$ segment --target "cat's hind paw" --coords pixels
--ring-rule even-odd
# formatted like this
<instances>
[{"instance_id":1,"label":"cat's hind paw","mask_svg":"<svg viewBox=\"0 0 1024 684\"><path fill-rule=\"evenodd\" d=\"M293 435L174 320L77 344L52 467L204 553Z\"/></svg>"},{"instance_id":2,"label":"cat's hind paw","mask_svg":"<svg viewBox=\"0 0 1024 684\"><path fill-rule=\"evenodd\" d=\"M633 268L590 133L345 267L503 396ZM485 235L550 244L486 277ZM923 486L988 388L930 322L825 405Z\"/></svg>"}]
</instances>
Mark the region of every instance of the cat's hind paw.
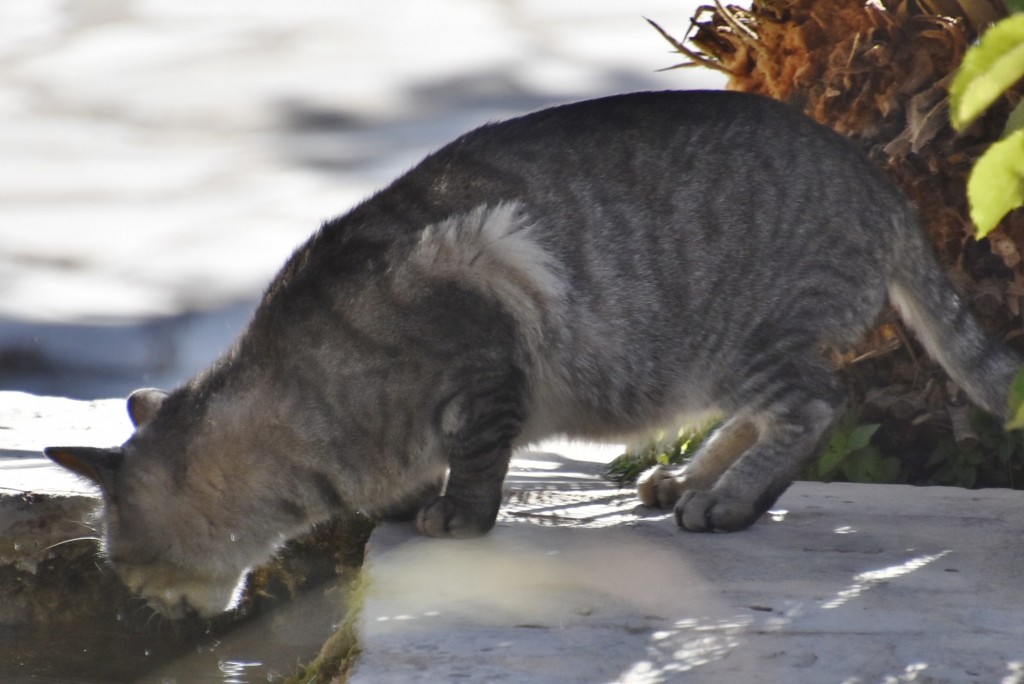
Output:
<instances>
[{"instance_id":1,"label":"cat's hind paw","mask_svg":"<svg viewBox=\"0 0 1024 684\"><path fill-rule=\"evenodd\" d=\"M653 508L670 509L674 506L683 491L682 483L674 473L660 464L647 470L638 478L637 487L638 497L644 506Z\"/></svg>"},{"instance_id":2,"label":"cat's hind paw","mask_svg":"<svg viewBox=\"0 0 1024 684\"><path fill-rule=\"evenodd\" d=\"M760 516L761 512L754 507L741 501L722 496L714 491L689 490L683 492L675 506L674 513L676 521L681 529L694 532L709 532L716 531L729 532L741 530L753 524Z\"/></svg>"}]
</instances>

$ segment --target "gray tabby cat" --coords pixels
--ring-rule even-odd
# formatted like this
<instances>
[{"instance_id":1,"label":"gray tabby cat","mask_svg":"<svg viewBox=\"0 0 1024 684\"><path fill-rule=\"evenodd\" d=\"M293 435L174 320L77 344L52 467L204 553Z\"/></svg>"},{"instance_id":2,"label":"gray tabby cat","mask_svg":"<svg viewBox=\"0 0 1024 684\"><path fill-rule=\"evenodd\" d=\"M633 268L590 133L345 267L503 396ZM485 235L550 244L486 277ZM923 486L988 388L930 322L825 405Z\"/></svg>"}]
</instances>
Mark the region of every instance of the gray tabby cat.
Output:
<instances>
[{"instance_id":1,"label":"gray tabby cat","mask_svg":"<svg viewBox=\"0 0 1024 684\"><path fill-rule=\"evenodd\" d=\"M171 394L140 389L127 402L137 431L123 446L109 449L49 448L50 458L99 484L105 496L104 552L128 585L167 615L214 614L230 606L241 575L291 536L345 509L383 517L415 514L420 531L433 536L469 537L486 533L495 522L511 451L551 435L604 439L651 430L709 410L732 416L682 472L655 471L639 487L643 502L669 508L686 531L738 530L754 523L801 471L844 405L844 394L820 352L822 344L845 345L858 339L889 299L928 350L981 407L1002 415L1019 358L980 328L939 270L908 201L850 143L781 104L754 96L724 92L661 92L624 95L558 107L475 130L439 150L378 194L323 227L293 255L270 286L247 331L215 365Z\"/></svg>"}]
</instances>

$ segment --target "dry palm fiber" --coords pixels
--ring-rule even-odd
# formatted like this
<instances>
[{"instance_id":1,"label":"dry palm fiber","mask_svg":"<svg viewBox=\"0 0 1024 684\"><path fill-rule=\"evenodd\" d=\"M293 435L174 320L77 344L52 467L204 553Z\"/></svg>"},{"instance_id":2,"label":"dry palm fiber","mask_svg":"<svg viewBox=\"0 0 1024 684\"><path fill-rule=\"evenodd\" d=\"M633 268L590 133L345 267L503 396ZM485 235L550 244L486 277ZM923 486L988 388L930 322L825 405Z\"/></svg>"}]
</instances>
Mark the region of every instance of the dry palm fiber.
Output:
<instances>
[{"instance_id":1,"label":"dry palm fiber","mask_svg":"<svg viewBox=\"0 0 1024 684\"><path fill-rule=\"evenodd\" d=\"M730 89L758 93L793 104L818 121L857 141L917 204L942 262L987 328L1022 350L1021 306L1024 293L1024 211L1012 212L986 240L976 241L968 213L965 189L967 174L986 147L1000 137L1006 117L1022 94L1019 86L961 136L949 126L947 87L968 46L988 24L1006 14L998 0L754 0L751 9L718 4L700 7L683 42L654 25L690 62L726 72ZM916 354L891 314L855 349L831 351L852 383L866 412L884 423L900 423L903 436L912 442L921 436L934 442L940 432L964 440L963 400L930 361Z\"/></svg>"}]
</instances>

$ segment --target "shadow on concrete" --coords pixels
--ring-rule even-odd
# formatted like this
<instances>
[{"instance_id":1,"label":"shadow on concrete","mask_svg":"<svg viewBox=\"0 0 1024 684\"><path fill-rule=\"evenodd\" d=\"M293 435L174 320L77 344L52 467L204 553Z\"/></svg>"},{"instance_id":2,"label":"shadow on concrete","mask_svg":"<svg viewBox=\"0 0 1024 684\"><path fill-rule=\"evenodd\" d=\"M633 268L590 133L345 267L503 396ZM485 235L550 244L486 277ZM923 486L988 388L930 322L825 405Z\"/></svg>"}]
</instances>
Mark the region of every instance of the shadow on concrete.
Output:
<instances>
[{"instance_id":1,"label":"shadow on concrete","mask_svg":"<svg viewBox=\"0 0 1024 684\"><path fill-rule=\"evenodd\" d=\"M140 387L152 386L171 388L183 382L215 360L243 330L255 307L255 301L239 301L209 311L190 311L171 316L104 324L74 323L42 323L0 318L0 390L29 392L34 394L82 399L121 397Z\"/></svg>"}]
</instances>

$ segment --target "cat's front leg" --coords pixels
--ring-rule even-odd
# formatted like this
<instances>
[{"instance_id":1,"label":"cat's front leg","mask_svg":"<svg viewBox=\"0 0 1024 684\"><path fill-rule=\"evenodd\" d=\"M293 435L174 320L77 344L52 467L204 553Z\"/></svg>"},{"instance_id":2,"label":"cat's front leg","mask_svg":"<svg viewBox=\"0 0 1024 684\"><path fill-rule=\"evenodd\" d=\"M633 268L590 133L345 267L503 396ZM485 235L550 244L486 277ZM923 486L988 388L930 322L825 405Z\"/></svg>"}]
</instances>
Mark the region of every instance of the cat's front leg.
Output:
<instances>
[{"instance_id":1,"label":"cat's front leg","mask_svg":"<svg viewBox=\"0 0 1024 684\"><path fill-rule=\"evenodd\" d=\"M520 432L522 421L520 383L506 381L491 389L465 392L450 402L442 413L441 430L448 453L449 473L444 492L425 505L417 516L417 528L427 536L464 538L483 535L493 528L502 499L502 485L509 466L513 442Z\"/></svg>"},{"instance_id":2,"label":"cat's front leg","mask_svg":"<svg viewBox=\"0 0 1024 684\"><path fill-rule=\"evenodd\" d=\"M416 522L418 530L425 535L435 537L470 538L485 535L494 525L502 499L502 485L511 455L511 449L500 449L490 453L478 455L478 463L484 467L478 472L469 471L453 462L444 494L436 498L419 511Z\"/></svg>"}]
</instances>

